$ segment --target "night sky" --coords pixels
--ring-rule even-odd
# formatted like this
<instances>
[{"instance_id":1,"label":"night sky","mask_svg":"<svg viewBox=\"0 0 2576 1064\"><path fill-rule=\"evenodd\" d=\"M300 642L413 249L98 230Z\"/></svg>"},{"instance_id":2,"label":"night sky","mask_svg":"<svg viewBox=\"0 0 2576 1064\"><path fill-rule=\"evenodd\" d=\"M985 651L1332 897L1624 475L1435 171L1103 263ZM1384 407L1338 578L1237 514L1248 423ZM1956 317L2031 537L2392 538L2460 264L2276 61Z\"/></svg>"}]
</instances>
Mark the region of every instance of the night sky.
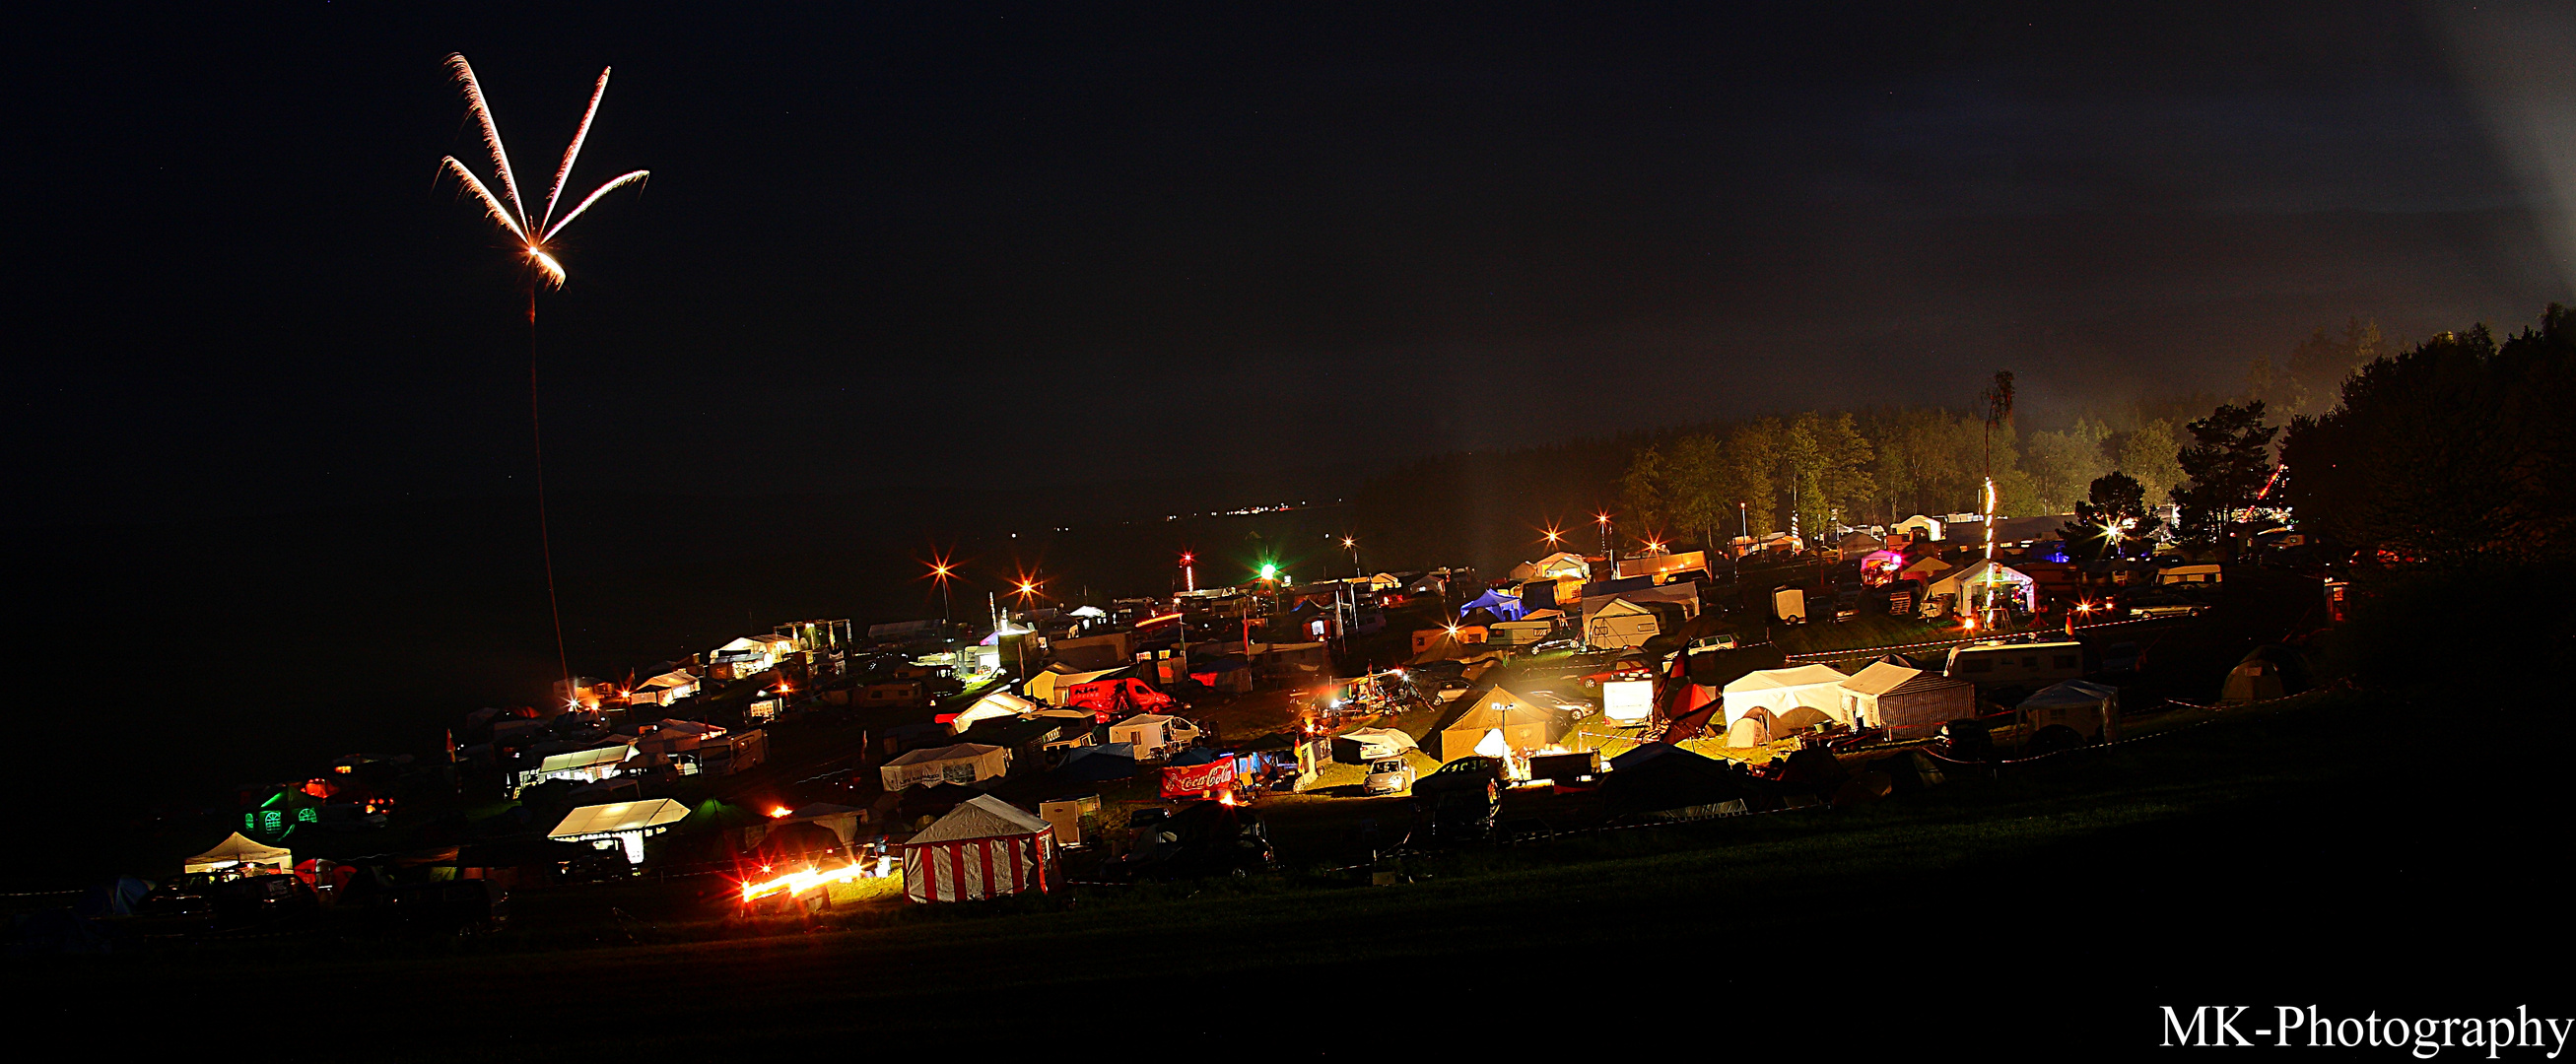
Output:
<instances>
[{"instance_id":1,"label":"night sky","mask_svg":"<svg viewBox=\"0 0 2576 1064\"><path fill-rule=\"evenodd\" d=\"M567 492L874 490L998 448L1065 456L1151 434L1185 444L1199 469L1363 461L1813 406L1966 401L1986 371L2015 368L2034 411L2150 390L2225 389L2251 354L2283 354L2314 326L2374 316L2399 340L2479 320L2522 322L2564 289L2548 240L2555 217L2480 84L2518 83L2483 57L2523 16L2337 2L2251 14L2243 6L1986 4L1603 14L1590 4L1531 10L1077 12L939 4L758 16L727 8L303 4L245 11L39 13L13 34L9 301L18 369L7 428L15 522L108 521L514 491L529 471L518 274L489 225L434 170L450 151L487 170L440 59L458 49L475 62L527 184L549 174L600 66L617 70L574 184L650 167L649 187L605 201L569 233L570 287L546 298L542 333L551 475ZM1044 463L1057 487L1120 474L1114 463ZM1247 413L1294 426L1294 436L1239 431Z\"/></svg>"},{"instance_id":2,"label":"night sky","mask_svg":"<svg viewBox=\"0 0 2576 1064\"><path fill-rule=\"evenodd\" d=\"M436 172L444 153L487 167L442 59L473 60L528 186L549 176L601 66L617 69L572 188L640 166L654 177L584 216L561 247L571 284L545 297L538 345L566 639L574 669L613 676L791 618L933 616L915 558L955 548L972 562L959 614L1021 566L1044 566L1059 594L1120 579L1093 556L1126 549L1153 593L1178 547L1230 558L1333 532L1334 511L1292 530L1176 525L1009 538L1084 503L1082 523L1275 501L1284 483L1336 495L1413 455L1527 445L1802 408L1969 401L1992 370L2014 369L2033 422L2130 397L2231 389L2251 355L2284 355L2315 327L2374 317L2397 342L2483 320L2514 326L2566 293L2576 186L2576 26L2564 13L2507 7L1969 4L1649 11L1179 7L1072 11L937 4L746 16L739 7L309 4L150 11L83 5L17 15L9 92L7 497L21 669L0 695L29 750L89 750L107 729L156 737L118 750L114 794L98 794L93 757L45 756L25 770L111 802L201 802L350 750L421 751L473 706L530 704L557 673L531 491L523 275L487 220Z\"/></svg>"}]
</instances>

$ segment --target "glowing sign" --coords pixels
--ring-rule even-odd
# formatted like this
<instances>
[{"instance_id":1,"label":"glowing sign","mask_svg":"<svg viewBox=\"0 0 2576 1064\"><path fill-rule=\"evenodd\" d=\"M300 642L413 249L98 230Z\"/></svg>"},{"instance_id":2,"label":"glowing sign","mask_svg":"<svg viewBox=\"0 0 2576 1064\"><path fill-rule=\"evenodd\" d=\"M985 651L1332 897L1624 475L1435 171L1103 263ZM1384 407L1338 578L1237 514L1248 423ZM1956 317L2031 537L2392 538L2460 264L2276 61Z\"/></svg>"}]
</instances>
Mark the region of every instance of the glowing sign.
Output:
<instances>
[{"instance_id":1,"label":"glowing sign","mask_svg":"<svg viewBox=\"0 0 2576 1064\"><path fill-rule=\"evenodd\" d=\"M1651 717L1654 685L1653 680L1610 680L1601 685L1604 716L1614 722L1639 722Z\"/></svg>"}]
</instances>

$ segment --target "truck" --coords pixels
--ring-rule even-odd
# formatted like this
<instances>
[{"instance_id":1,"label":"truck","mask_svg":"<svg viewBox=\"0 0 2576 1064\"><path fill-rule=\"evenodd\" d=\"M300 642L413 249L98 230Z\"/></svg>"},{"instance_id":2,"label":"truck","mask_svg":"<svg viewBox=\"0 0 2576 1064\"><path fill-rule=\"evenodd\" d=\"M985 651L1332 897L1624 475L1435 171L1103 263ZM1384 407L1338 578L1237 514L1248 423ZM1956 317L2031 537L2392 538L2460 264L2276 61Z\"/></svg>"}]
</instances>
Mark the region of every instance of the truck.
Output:
<instances>
[{"instance_id":1,"label":"truck","mask_svg":"<svg viewBox=\"0 0 2576 1064\"><path fill-rule=\"evenodd\" d=\"M1134 677L1122 677L1074 685L1063 693L1067 707L1092 710L1098 723L1109 723L1116 717L1140 713L1159 713L1178 708L1177 700Z\"/></svg>"}]
</instances>

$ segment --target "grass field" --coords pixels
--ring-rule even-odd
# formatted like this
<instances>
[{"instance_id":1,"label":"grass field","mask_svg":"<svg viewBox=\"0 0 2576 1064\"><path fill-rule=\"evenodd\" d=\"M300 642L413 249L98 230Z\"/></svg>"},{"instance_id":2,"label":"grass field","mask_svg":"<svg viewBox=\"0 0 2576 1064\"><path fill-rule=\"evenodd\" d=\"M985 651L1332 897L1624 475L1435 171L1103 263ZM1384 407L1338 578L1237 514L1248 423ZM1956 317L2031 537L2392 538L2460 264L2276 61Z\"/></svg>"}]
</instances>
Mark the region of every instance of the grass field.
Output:
<instances>
[{"instance_id":1,"label":"grass field","mask_svg":"<svg viewBox=\"0 0 2576 1064\"><path fill-rule=\"evenodd\" d=\"M1410 884L1368 889L1310 872L1233 883L1076 889L1070 903L871 907L827 920L733 923L629 909L612 896L560 895L544 905L595 908L583 933L356 946L288 939L144 956L15 958L5 988L24 1013L95 1032L92 1048L165 1048L184 1033L255 1019L301 1045L365 1046L370 1057L514 1060L569 1051L653 1058L832 1043L870 1049L970 1036L1017 1039L1086 1030L1117 1045L1203 1037L1259 1055L1346 1055L1373 1044L1410 1059L1711 1036L1736 1044L1776 1036L1824 1054L1959 1040L2005 1055L2118 1056L2153 1049L2159 1004L2307 1004L2414 1016L2563 1006L2559 981L2530 966L2562 954L2570 937L2553 904L2569 803L2532 744L2499 744L2466 769L2423 759L2418 706L2344 693L2227 714L2141 742L2022 765L1858 809L1799 811L1406 858ZM1377 1008L1404 1021L1393 1035L1360 1042L1334 1019ZM2481 722L2507 728L2537 714L2497 709Z\"/></svg>"}]
</instances>

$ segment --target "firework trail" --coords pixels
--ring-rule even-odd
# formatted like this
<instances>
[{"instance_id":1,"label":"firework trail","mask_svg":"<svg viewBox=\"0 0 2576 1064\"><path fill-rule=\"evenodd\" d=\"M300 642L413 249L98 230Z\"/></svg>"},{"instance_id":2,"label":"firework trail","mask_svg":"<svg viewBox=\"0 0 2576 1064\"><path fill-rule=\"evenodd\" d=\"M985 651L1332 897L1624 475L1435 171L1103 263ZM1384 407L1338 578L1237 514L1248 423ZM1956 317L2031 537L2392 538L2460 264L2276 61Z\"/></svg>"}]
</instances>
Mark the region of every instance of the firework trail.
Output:
<instances>
[{"instance_id":1,"label":"firework trail","mask_svg":"<svg viewBox=\"0 0 2576 1064\"><path fill-rule=\"evenodd\" d=\"M588 195L558 221L553 214L592 125L612 72L605 67L548 191L542 213L530 215L493 116L469 62L459 53L448 56L447 63L479 127L497 179L499 196L453 155L441 158L441 169L458 177L461 187L476 198L489 216L509 234L530 266L552 287L561 287L567 277L551 246L555 237L602 196L625 185L643 183L650 171L637 170L613 178Z\"/></svg>"},{"instance_id":2,"label":"firework trail","mask_svg":"<svg viewBox=\"0 0 2576 1064\"><path fill-rule=\"evenodd\" d=\"M489 215L515 242L532 271L527 311L530 351L529 377L532 438L535 447L538 514L547 585L566 697L576 709L580 700L569 665L551 559L537 386L536 343L537 294L542 287L562 287L567 277L551 246L554 237L604 195L625 185L641 183L649 174L641 169L617 176L593 191L558 221L553 214L592 125L609 79L610 70L602 70L581 120L547 192L543 212L532 216L522 197L494 118L469 62L459 53L448 56L447 64L479 126L497 180L499 195L452 154L441 159L441 171L454 174L463 190L471 194Z\"/></svg>"}]
</instances>

